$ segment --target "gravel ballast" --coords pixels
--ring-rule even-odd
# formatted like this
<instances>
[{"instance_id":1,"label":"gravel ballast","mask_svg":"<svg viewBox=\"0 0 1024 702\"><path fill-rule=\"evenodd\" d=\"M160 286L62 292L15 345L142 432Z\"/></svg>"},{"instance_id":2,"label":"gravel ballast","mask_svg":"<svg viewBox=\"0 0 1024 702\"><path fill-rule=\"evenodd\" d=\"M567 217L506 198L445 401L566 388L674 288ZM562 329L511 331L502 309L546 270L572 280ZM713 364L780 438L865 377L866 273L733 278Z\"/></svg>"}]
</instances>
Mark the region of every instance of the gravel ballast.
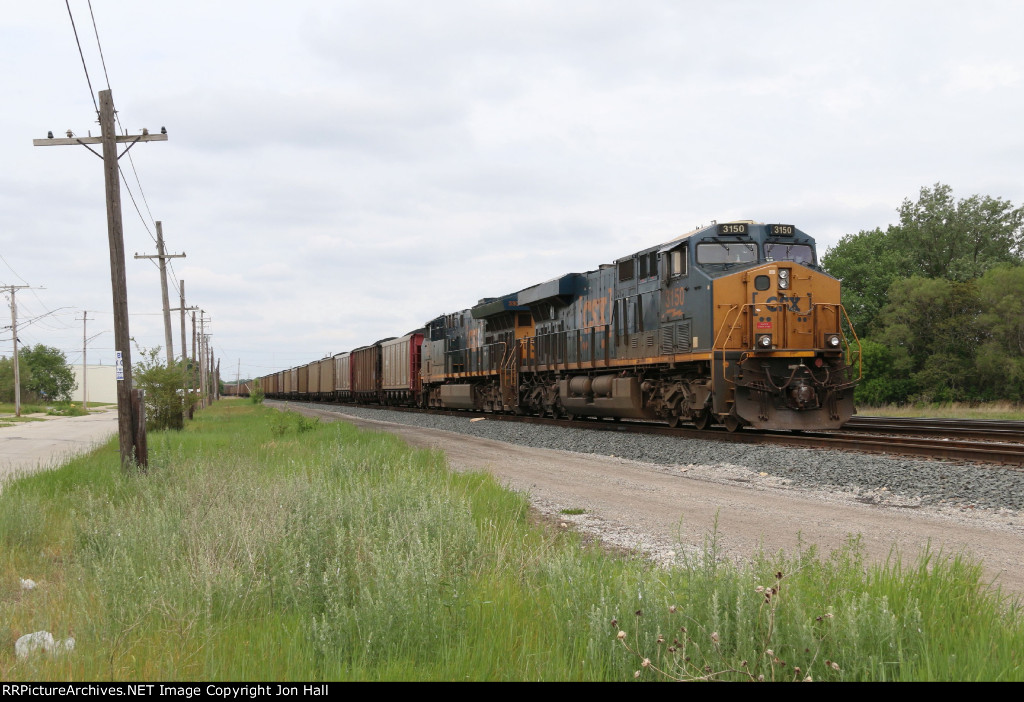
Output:
<instances>
[{"instance_id":1,"label":"gravel ballast","mask_svg":"<svg viewBox=\"0 0 1024 702\"><path fill-rule=\"evenodd\" d=\"M783 486L854 493L861 501L902 507L939 506L968 509L1024 511L1024 472L1004 467L839 451L742 444L660 436L515 423L498 420L472 421L476 416L444 416L347 406L289 403L295 406L317 407L367 419L442 430L536 448L596 454L676 468L715 466L738 468L763 477L769 476Z\"/></svg>"}]
</instances>

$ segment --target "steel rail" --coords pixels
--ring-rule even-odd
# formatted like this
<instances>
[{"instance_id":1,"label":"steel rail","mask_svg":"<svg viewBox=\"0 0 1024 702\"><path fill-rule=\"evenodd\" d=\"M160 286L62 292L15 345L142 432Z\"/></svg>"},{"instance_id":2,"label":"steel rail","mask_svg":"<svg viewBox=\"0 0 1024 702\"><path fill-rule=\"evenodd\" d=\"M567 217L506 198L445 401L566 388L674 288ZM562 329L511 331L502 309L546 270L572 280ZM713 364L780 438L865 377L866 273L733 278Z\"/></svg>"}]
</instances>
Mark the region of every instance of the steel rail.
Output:
<instances>
[{"instance_id":1,"label":"steel rail","mask_svg":"<svg viewBox=\"0 0 1024 702\"><path fill-rule=\"evenodd\" d=\"M959 436L969 436L993 439L997 438L1010 440L1024 441L1024 422L1008 420L981 420L938 418L901 418L866 416L854 416L843 426L842 431L901 433L900 434L938 435L950 437Z\"/></svg>"}]
</instances>

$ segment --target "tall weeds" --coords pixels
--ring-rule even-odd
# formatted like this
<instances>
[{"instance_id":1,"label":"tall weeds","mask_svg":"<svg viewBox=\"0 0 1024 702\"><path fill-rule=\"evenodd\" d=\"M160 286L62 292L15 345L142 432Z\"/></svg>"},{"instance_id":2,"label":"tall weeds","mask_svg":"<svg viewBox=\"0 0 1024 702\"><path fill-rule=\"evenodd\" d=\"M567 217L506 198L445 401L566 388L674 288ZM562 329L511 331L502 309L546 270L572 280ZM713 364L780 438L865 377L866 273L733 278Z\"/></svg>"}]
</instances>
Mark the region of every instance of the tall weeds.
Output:
<instances>
[{"instance_id":1,"label":"tall weeds","mask_svg":"<svg viewBox=\"0 0 1024 702\"><path fill-rule=\"evenodd\" d=\"M208 408L184 431L150 435L151 469L147 474L123 474L113 444L62 469L13 482L0 495L0 679L138 680L497 679L622 680L634 678L815 679L1021 679L1022 624L1018 614L984 589L973 563L928 552L911 568L895 558L886 566L866 567L855 540L839 552L820 556L808 545L795 554L759 554L743 565L728 563L718 553L712 524L705 549L667 569L582 546L574 536L531 526L526 497L501 488L488 474L452 474L438 452L411 450L389 435L360 432L347 425L310 422L240 401ZM44 629L79 641L73 655L17 660L12 653L17 636ZM38 581L36 590L19 590L19 577Z\"/></svg>"}]
</instances>

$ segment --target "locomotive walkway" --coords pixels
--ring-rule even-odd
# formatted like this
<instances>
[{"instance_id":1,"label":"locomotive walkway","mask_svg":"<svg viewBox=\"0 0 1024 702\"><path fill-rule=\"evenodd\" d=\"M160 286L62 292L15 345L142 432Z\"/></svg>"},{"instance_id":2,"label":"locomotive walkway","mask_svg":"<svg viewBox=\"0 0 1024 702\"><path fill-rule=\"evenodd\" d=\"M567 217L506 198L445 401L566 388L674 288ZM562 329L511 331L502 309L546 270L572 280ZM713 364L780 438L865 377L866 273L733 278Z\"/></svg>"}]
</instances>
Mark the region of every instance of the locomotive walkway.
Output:
<instances>
[{"instance_id":1,"label":"locomotive walkway","mask_svg":"<svg viewBox=\"0 0 1024 702\"><path fill-rule=\"evenodd\" d=\"M0 428L0 486L9 479L18 475L54 468L74 456L90 450L106 441L117 432L117 412L115 407L79 417L53 417L34 422L23 422Z\"/></svg>"}]
</instances>

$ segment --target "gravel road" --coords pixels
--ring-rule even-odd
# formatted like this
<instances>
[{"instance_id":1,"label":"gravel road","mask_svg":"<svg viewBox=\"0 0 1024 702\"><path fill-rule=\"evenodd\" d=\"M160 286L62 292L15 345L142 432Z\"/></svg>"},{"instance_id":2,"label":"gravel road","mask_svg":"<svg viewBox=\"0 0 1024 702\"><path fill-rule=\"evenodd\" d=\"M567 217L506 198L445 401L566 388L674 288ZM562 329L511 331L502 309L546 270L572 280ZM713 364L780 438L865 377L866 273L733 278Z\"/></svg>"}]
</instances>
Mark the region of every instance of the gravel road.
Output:
<instances>
[{"instance_id":1,"label":"gravel road","mask_svg":"<svg viewBox=\"0 0 1024 702\"><path fill-rule=\"evenodd\" d=\"M329 420L341 419L364 427L396 433L415 446L443 449L454 470L487 470L514 489L528 493L535 508L572 528L595 535L608 544L642 551L668 563L685 549L698 547L716 526L719 545L731 556L741 558L758 550L795 549L800 542L826 550L843 545L852 535L858 535L869 559L885 560L895 547L909 561L927 544L948 554L966 552L984 562L987 578L1008 592L1024 595L1024 472L999 468L834 451L755 446L532 425L346 407L268 402ZM581 516L563 515L565 509L586 510Z\"/></svg>"}]
</instances>

